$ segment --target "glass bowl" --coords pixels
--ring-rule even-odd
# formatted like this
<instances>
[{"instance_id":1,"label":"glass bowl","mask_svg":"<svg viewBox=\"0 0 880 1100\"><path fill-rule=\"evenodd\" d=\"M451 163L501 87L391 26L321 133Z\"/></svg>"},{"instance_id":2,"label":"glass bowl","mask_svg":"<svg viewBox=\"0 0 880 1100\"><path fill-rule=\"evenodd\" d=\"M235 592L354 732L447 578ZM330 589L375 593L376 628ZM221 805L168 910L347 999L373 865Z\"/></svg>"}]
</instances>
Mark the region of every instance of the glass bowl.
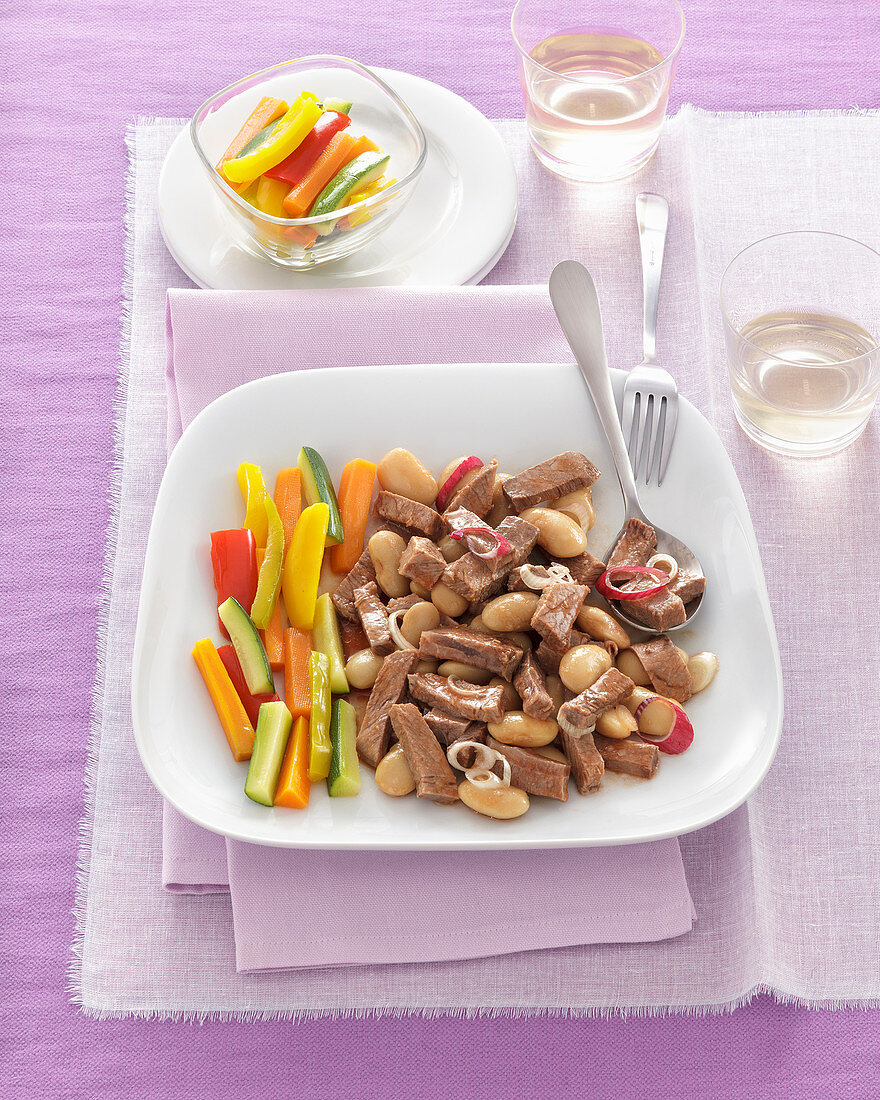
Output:
<instances>
[{"instance_id":1,"label":"glass bowl","mask_svg":"<svg viewBox=\"0 0 880 1100\"><path fill-rule=\"evenodd\" d=\"M302 270L347 257L380 235L401 212L415 189L427 155L424 131L407 106L387 84L367 68L348 58L328 55L305 57L278 64L234 83L208 99L198 110L189 125L192 142L217 198L221 203L231 235L249 252L276 265ZM359 202L316 217L279 218L260 211L236 193L220 175L215 166L263 95L272 96L291 102L303 91L313 92L319 99L332 98L351 101L351 133L366 135L391 156L385 173L397 181L382 191ZM316 229L319 235L310 243Z\"/></svg>"}]
</instances>

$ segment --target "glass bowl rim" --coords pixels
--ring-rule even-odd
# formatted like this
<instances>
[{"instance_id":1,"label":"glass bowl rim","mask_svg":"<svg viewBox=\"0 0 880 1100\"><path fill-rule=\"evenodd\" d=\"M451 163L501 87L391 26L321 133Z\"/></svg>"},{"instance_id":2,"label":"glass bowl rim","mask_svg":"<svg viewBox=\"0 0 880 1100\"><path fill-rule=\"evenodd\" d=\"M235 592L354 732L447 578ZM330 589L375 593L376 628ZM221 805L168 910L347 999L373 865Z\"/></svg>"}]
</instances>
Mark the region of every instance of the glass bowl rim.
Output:
<instances>
[{"instance_id":1,"label":"glass bowl rim","mask_svg":"<svg viewBox=\"0 0 880 1100\"><path fill-rule=\"evenodd\" d=\"M746 245L735 254L726 265L720 279L718 293L719 308L724 326L747 346L776 361L792 364L792 360L779 357L756 344L743 335L733 322L725 305L724 288L727 277L734 264L748 252L757 247L782 238L801 237L823 237L846 242L871 253L880 264L880 252L861 241L843 234L822 230L799 229L782 231L766 235ZM859 325L877 343L878 347L846 360L836 361L835 366L841 366L858 362L876 354L880 347L880 337Z\"/></svg>"},{"instance_id":2,"label":"glass bowl rim","mask_svg":"<svg viewBox=\"0 0 880 1100\"><path fill-rule=\"evenodd\" d=\"M683 44L686 28L685 14L678 0L668 0L678 12L680 24L679 34L674 46L662 60L650 68L639 73L610 80L603 81L603 85L623 85L650 75L668 65L676 59ZM562 78L577 84L592 85L594 81L559 73L536 61L525 49L515 28L515 20L517 12L529 0L516 0L511 16L510 29L514 44L524 60L557 78Z\"/></svg>"},{"instance_id":3,"label":"glass bowl rim","mask_svg":"<svg viewBox=\"0 0 880 1100\"><path fill-rule=\"evenodd\" d=\"M202 164L216 184L220 186L228 197L250 218L257 216L261 221L285 227L311 226L355 212L370 210L380 205L385 206L390 196L402 194L415 180L424 166L427 154L427 141L423 128L406 103L386 82L371 69L350 58L339 55L309 55L278 63L239 79L212 95L198 107L189 123L190 138ZM418 151L415 163L408 173L389 187L354 204L339 208L328 214L299 218L279 218L259 210L240 196L223 178L206 155L198 136L197 119L219 99L232 94L242 85L302 62L326 62L343 63L338 67L348 67L360 73L379 86L390 98L412 128L418 143Z\"/></svg>"}]
</instances>

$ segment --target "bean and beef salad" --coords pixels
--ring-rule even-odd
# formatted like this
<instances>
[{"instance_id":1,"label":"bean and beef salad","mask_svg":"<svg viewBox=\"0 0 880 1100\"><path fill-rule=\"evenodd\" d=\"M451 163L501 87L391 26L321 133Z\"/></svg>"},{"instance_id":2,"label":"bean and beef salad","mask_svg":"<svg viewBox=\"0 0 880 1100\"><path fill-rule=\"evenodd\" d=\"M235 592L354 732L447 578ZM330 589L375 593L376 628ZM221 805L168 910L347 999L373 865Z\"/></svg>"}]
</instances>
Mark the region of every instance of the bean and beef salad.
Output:
<instances>
[{"instance_id":1,"label":"bean and beef salad","mask_svg":"<svg viewBox=\"0 0 880 1100\"><path fill-rule=\"evenodd\" d=\"M359 459L345 467L337 494L318 452L303 447L299 462L307 508L277 509L266 492L268 524L255 504L257 549L274 511L286 533L274 546L280 577L270 612L264 573L273 548L266 534L260 569L236 595L217 583L219 615L233 642L223 665L261 673L240 698L257 718L245 793L268 805L305 806L310 783L326 779L331 796L355 795L360 789L360 762L375 770L375 782L386 795L461 805L490 818L511 819L526 813L534 796L567 802L570 778L580 796L597 791L607 771L651 780L663 756L685 752L695 735L683 705L712 681L719 663L713 653L686 654L663 631L685 620L687 604L705 591L705 578L680 571L673 558L657 554L654 528L630 518L606 565L587 545L595 519L591 489L600 472L584 454L567 450L510 476L474 455L454 458L437 478L409 451L395 447L375 465ZM609 602L621 600L645 629L637 638L618 621ZM193 651L210 691L211 663L195 651L213 644L206 638ZM224 723L231 747L247 760L247 730L235 740ZM284 672L285 702L275 693L270 667ZM248 653L254 634L264 653Z\"/></svg>"}]
</instances>

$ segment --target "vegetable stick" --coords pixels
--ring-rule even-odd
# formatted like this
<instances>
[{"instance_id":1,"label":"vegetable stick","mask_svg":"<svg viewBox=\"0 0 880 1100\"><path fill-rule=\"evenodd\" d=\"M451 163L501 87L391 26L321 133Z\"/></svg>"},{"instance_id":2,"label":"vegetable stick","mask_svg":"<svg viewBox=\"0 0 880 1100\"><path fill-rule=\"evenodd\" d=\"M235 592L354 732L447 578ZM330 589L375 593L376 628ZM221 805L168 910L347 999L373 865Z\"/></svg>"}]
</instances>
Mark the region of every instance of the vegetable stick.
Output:
<instances>
[{"instance_id":1,"label":"vegetable stick","mask_svg":"<svg viewBox=\"0 0 880 1100\"><path fill-rule=\"evenodd\" d=\"M287 215L294 218L304 217L319 194L330 180L355 154L353 150L357 144L356 139L343 130L334 136L311 168L297 185L291 189L283 203Z\"/></svg>"},{"instance_id":2,"label":"vegetable stick","mask_svg":"<svg viewBox=\"0 0 880 1100\"><path fill-rule=\"evenodd\" d=\"M337 497L342 520L343 542L330 548L330 565L335 572L347 574L355 565L363 550L365 532L370 512L370 506L377 465L364 459L354 459L346 464L342 473Z\"/></svg>"},{"instance_id":3,"label":"vegetable stick","mask_svg":"<svg viewBox=\"0 0 880 1100\"><path fill-rule=\"evenodd\" d=\"M219 647L218 654L243 705L251 723L256 730L260 706L265 702L280 701L280 697L275 693L256 694L251 693L247 685L235 648L230 644Z\"/></svg>"},{"instance_id":4,"label":"vegetable stick","mask_svg":"<svg viewBox=\"0 0 880 1100\"><path fill-rule=\"evenodd\" d=\"M288 628L283 632L283 648L286 703L294 719L311 715L310 657L312 649L311 631Z\"/></svg>"},{"instance_id":5,"label":"vegetable stick","mask_svg":"<svg viewBox=\"0 0 880 1100\"><path fill-rule=\"evenodd\" d=\"M239 762L250 759L254 743L254 729L213 642L206 638L195 643L192 654L210 695L235 760Z\"/></svg>"},{"instance_id":6,"label":"vegetable stick","mask_svg":"<svg viewBox=\"0 0 880 1100\"><path fill-rule=\"evenodd\" d=\"M280 594L278 595L272 615L266 628L261 631L261 635L271 667L273 671L281 671L284 667L283 642L283 625ZM257 555L258 564L261 568L266 551L258 550Z\"/></svg>"},{"instance_id":7,"label":"vegetable stick","mask_svg":"<svg viewBox=\"0 0 880 1100\"><path fill-rule=\"evenodd\" d=\"M310 753L309 720L305 717L301 717L296 720L287 745L274 798L274 804L292 808L304 808L308 805L311 782L309 778L309 759Z\"/></svg>"},{"instance_id":8,"label":"vegetable stick","mask_svg":"<svg viewBox=\"0 0 880 1100\"><path fill-rule=\"evenodd\" d=\"M242 183L234 183L227 178L223 170L225 163L233 158L264 128L287 112L289 106L285 101L270 97L263 97L242 127L217 164L216 169L227 184L237 191L241 192L247 189L253 181L246 181Z\"/></svg>"},{"instance_id":9,"label":"vegetable stick","mask_svg":"<svg viewBox=\"0 0 880 1100\"><path fill-rule=\"evenodd\" d=\"M285 546L285 556L292 540L295 527L301 513L302 505L302 489L301 473L298 467L281 469L276 478L274 498L284 528Z\"/></svg>"}]
</instances>

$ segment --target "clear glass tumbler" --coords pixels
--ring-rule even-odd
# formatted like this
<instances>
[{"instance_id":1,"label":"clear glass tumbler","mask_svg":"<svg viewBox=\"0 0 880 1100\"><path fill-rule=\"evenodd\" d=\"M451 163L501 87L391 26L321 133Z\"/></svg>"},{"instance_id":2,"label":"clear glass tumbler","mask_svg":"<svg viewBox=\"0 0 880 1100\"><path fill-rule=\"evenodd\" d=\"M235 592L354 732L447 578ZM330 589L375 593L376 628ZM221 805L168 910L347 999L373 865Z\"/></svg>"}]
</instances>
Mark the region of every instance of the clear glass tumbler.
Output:
<instances>
[{"instance_id":1,"label":"clear glass tumbler","mask_svg":"<svg viewBox=\"0 0 880 1100\"><path fill-rule=\"evenodd\" d=\"M806 231L776 234L748 246L731 261L722 277L720 295L735 415L749 438L778 454L811 457L832 454L851 444L864 430L880 388L880 254L860 242L831 233Z\"/></svg>"},{"instance_id":2,"label":"clear glass tumbler","mask_svg":"<svg viewBox=\"0 0 880 1100\"><path fill-rule=\"evenodd\" d=\"M581 182L603 182L627 177L644 166L656 150L665 116L671 82L684 35L684 17L677 0L518 0L512 16L512 31L517 50L530 142L537 157L551 172Z\"/></svg>"}]
</instances>

